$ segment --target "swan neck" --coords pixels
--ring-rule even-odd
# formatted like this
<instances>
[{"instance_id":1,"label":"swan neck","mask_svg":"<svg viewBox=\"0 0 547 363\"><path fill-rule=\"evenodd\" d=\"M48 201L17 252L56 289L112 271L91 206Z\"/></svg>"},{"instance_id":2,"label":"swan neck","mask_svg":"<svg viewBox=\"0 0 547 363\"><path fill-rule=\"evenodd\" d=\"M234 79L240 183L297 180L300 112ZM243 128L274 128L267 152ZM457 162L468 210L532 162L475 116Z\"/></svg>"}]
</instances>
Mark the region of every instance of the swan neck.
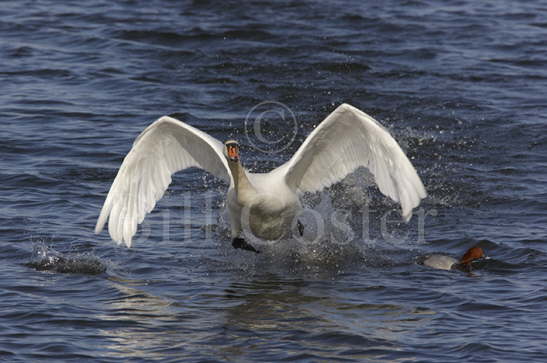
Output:
<instances>
[{"instance_id":1,"label":"swan neck","mask_svg":"<svg viewBox=\"0 0 547 363\"><path fill-rule=\"evenodd\" d=\"M238 200L239 202L243 204L246 198L250 197L249 192L253 192L255 191L253 186L249 180L244 168L239 162L229 162L230 167L234 181L234 186Z\"/></svg>"}]
</instances>

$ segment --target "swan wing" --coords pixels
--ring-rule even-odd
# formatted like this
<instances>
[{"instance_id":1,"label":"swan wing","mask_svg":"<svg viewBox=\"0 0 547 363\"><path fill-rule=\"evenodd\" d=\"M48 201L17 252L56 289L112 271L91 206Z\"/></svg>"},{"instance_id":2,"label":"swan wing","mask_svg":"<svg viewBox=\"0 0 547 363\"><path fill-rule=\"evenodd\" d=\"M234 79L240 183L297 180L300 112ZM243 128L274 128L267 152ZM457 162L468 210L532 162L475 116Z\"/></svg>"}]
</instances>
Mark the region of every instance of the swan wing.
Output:
<instances>
[{"instance_id":1,"label":"swan wing","mask_svg":"<svg viewBox=\"0 0 547 363\"><path fill-rule=\"evenodd\" d=\"M152 211L157 201L161 198L171 182L171 175L178 171L191 167L197 167L205 170L229 183L231 182L231 176L226 159L223 154L223 144L213 137L193 127L173 118L165 116L159 119L146 128L136 139L132 148L125 158L110 189L96 224L95 233L100 233L108 219L108 228L111 238L119 244L125 243L129 248L138 225L143 221L146 214Z\"/></svg>"},{"instance_id":2,"label":"swan wing","mask_svg":"<svg viewBox=\"0 0 547 363\"><path fill-rule=\"evenodd\" d=\"M388 131L373 118L353 106L346 104L342 104L325 119L307 138L290 160L284 165L286 182L294 190L313 192L318 191L339 181L360 166L367 167L374 176L376 184L382 193L401 205L403 219L408 222L414 209L427 194L423 185L413 166L398 144Z\"/></svg>"}]
</instances>

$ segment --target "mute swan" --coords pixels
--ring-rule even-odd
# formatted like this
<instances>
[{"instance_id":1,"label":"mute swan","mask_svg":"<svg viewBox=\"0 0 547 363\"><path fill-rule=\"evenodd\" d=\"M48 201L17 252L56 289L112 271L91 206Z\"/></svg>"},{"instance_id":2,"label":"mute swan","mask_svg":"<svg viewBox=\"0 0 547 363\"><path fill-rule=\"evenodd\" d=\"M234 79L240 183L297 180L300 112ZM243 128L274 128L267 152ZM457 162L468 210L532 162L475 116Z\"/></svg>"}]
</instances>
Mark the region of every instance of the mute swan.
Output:
<instances>
[{"instance_id":1,"label":"mute swan","mask_svg":"<svg viewBox=\"0 0 547 363\"><path fill-rule=\"evenodd\" d=\"M316 192L337 182L359 167L367 167L374 175L376 184L382 193L401 205L403 219L408 222L414 209L426 195L424 187L413 166L389 132L370 116L348 104L342 104L314 129L289 161L268 173L250 173L240 163L239 144L232 140L222 143L208 134L171 117L164 116L147 127L136 139L131 150L126 156L109 191L96 224L95 233L100 233L108 219L110 237L116 242L130 247L137 228L164 193L171 181L171 174L190 167L198 167L229 183L227 202L230 218L233 247L259 252L242 238L242 231L250 230L257 237L268 240L277 239L287 234L300 207L298 194L305 192ZM303 226L298 222L298 228L301 235Z\"/></svg>"},{"instance_id":2,"label":"mute swan","mask_svg":"<svg viewBox=\"0 0 547 363\"><path fill-rule=\"evenodd\" d=\"M451 270L455 269L465 271L471 271L471 263L475 260L485 258L484 251L480 247L476 246L467 250L466 252L459 261L452 257L447 255L439 254L434 254L425 256L419 263L425 266L433 268L447 270Z\"/></svg>"}]
</instances>

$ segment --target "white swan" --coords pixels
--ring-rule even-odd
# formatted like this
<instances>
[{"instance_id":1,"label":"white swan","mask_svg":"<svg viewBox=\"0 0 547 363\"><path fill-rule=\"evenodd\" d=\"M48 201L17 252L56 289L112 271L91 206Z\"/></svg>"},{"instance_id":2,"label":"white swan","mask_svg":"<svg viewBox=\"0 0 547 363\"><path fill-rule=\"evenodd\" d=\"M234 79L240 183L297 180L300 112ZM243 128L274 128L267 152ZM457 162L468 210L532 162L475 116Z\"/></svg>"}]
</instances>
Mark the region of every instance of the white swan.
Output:
<instances>
[{"instance_id":1,"label":"white swan","mask_svg":"<svg viewBox=\"0 0 547 363\"><path fill-rule=\"evenodd\" d=\"M171 174L190 167L197 167L205 170L228 183L227 202L230 217L233 246L258 252L241 238L242 230L249 230L257 237L268 240L280 238L290 230L300 205L298 193L319 191L339 181L360 166L370 169L380 192L401 204L403 220L408 221L411 217L412 211L426 195L424 187L414 168L402 150L386 129L370 116L348 104L342 104L325 119L308 137L289 161L268 173L251 173L246 171L239 161L239 144L235 141L228 141L224 144L206 133L171 117L163 116L146 128L136 139L132 148L125 158L111 187L96 224L95 233L100 233L108 219L110 237L116 242L130 247L137 228L164 193L171 181Z\"/></svg>"}]
</instances>

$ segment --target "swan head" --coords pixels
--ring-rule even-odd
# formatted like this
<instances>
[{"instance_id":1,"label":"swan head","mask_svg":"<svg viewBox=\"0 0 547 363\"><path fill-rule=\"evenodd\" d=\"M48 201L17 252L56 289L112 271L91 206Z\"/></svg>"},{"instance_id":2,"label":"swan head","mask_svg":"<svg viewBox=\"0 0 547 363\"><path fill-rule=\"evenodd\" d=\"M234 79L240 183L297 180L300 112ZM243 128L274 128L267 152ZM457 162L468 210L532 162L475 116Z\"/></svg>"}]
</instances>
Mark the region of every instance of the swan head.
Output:
<instances>
[{"instance_id":1,"label":"swan head","mask_svg":"<svg viewBox=\"0 0 547 363\"><path fill-rule=\"evenodd\" d=\"M472 261L486 257L485 256L484 251L479 247L476 246L471 248L464 254L459 262L459 264L465 265L466 264L470 264Z\"/></svg>"},{"instance_id":2,"label":"swan head","mask_svg":"<svg viewBox=\"0 0 547 363\"><path fill-rule=\"evenodd\" d=\"M225 145L224 154L228 161L237 162L239 162L239 144L237 141L233 140L229 140L227 141L226 141L224 145Z\"/></svg>"}]
</instances>

